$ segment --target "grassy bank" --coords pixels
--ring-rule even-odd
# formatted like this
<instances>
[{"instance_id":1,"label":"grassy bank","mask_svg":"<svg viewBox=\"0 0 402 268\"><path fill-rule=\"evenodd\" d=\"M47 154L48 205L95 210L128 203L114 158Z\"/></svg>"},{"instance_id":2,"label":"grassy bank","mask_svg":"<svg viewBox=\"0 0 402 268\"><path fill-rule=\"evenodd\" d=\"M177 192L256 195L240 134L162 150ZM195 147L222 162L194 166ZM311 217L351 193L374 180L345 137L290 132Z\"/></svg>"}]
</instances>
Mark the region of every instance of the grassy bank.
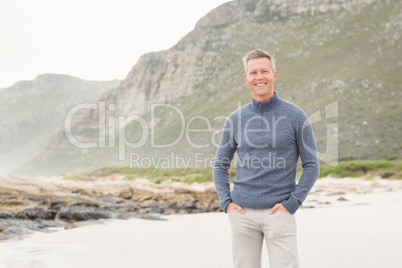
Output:
<instances>
[{"instance_id":1,"label":"grassy bank","mask_svg":"<svg viewBox=\"0 0 402 268\"><path fill-rule=\"evenodd\" d=\"M346 177L358 177L367 176L369 179L375 176L379 176L382 178L398 179L402 179L402 160L354 160L350 161L339 162L337 166L332 166L325 164L320 165L320 177L324 177L329 176L341 178Z\"/></svg>"},{"instance_id":2,"label":"grassy bank","mask_svg":"<svg viewBox=\"0 0 402 268\"><path fill-rule=\"evenodd\" d=\"M168 179L173 181L177 181L185 183L200 183L212 181L212 168L198 169L166 169L144 168L114 167L107 167L91 173L65 176L64 179L83 180L92 178L120 176L124 176L124 180L131 180L137 178L145 178L153 182L158 183ZM320 178L328 176L339 178L350 177L361 177L366 176L369 180L375 176L380 176L381 178L398 179L402 179L402 160L353 160L340 162L335 167L327 164L320 164ZM236 176L236 172L234 168L230 168L230 176L232 180ZM297 179L299 179L303 169L299 166L297 174Z\"/></svg>"},{"instance_id":3,"label":"grassy bank","mask_svg":"<svg viewBox=\"0 0 402 268\"><path fill-rule=\"evenodd\" d=\"M187 169L185 170L176 168L172 169L139 168L119 167L108 167L96 171L91 173L65 176L64 179L83 180L93 177L107 177L123 175L125 180L130 180L138 178L145 178L153 182L158 183L168 179L173 181L177 181L185 183L195 183L193 182L201 183L205 182L212 181L212 168L200 169Z\"/></svg>"}]
</instances>

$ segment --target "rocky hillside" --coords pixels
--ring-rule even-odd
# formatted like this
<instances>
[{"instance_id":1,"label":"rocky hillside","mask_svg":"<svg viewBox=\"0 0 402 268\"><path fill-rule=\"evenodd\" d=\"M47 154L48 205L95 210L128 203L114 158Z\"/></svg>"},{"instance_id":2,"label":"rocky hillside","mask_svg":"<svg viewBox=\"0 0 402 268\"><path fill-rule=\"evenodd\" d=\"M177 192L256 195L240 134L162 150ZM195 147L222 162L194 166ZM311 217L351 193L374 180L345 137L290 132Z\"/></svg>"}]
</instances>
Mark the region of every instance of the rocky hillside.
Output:
<instances>
[{"instance_id":1,"label":"rocky hillside","mask_svg":"<svg viewBox=\"0 0 402 268\"><path fill-rule=\"evenodd\" d=\"M48 142L58 129L62 129L64 124L64 119L68 110L75 105L82 102L96 102L103 91L109 90L117 86L120 81L110 81L104 82L86 81L66 75L50 74L44 74L31 81L25 81L19 82L8 88L0 89L0 168L1 174L5 174L14 167L25 162L44 150Z\"/></svg>"},{"instance_id":2,"label":"rocky hillside","mask_svg":"<svg viewBox=\"0 0 402 268\"><path fill-rule=\"evenodd\" d=\"M19 169L21 173L39 173L55 173L89 171L105 166L117 165L129 166L129 152L144 159L143 166L152 160L162 160L176 156L189 160L190 165L200 167L207 165L215 153L223 118L236 108L249 102L251 96L243 77L242 55L253 48L263 48L274 54L277 59L278 80L274 86L280 97L295 103L317 119L314 128L321 153L333 153L327 141L338 140L340 158L401 158L401 105L401 56L402 12L401 1L373 0L312 0L298 1L268 0L245 0L229 2L213 10L199 21L194 29L173 47L167 50L143 55L118 87L103 94L98 103L104 103L105 111L90 110L73 123L73 130L78 141L98 142L94 148L81 148L71 144L66 138L63 130L59 131L48 145L46 151ZM198 128L207 129L204 133L182 134L186 126L193 129ZM334 104L338 109L333 118L324 109ZM161 144L175 143L167 148L154 148ZM152 104L170 104L174 107L156 107ZM105 122L105 127L99 125L100 120ZM169 167L176 167L171 160ZM134 121L125 125L130 119Z\"/></svg>"}]
</instances>

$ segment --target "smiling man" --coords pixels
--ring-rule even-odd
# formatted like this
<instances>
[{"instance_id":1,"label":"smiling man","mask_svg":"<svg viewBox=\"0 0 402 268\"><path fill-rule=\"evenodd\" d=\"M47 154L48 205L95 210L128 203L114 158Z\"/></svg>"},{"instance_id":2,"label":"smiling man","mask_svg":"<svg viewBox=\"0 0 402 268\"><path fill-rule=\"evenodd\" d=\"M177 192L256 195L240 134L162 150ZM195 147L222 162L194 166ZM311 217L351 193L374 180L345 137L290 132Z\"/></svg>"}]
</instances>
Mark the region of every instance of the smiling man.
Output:
<instances>
[{"instance_id":1,"label":"smiling man","mask_svg":"<svg viewBox=\"0 0 402 268\"><path fill-rule=\"evenodd\" d=\"M280 98L274 90L273 85L277 78L274 59L268 52L259 49L248 52L243 59L245 68L245 80L251 90L252 96L251 102L230 114L225 123L214 163L213 177L220 203L229 216L232 230L232 241L233 259L235 267L254 268L261 267L262 246L264 239L267 247L271 268L293 268L298 267L298 262L295 213L301 205L319 175L319 163L317 155L317 149L311 125L305 112L295 105ZM233 190L230 189L229 167L236 151L238 156L238 161L236 165L236 176L233 180ZM300 156L303 169L299 182L296 184L297 163Z\"/></svg>"}]
</instances>

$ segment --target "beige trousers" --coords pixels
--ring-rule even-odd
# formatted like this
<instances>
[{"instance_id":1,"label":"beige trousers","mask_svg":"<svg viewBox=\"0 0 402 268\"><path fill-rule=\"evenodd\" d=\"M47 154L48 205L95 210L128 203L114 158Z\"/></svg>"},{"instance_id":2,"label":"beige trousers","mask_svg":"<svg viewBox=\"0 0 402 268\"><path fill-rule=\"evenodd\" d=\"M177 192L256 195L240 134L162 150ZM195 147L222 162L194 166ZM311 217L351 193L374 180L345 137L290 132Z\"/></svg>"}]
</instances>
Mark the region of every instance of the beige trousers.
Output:
<instances>
[{"instance_id":1,"label":"beige trousers","mask_svg":"<svg viewBox=\"0 0 402 268\"><path fill-rule=\"evenodd\" d=\"M232 230L232 245L233 259L235 268L261 268L261 257L264 237L267 248L270 265L270 268L298 268L297 240L296 235L296 223L294 215L283 211L278 210L270 216L270 209L252 209L244 208L246 214L242 214L236 209L228 212L229 217Z\"/></svg>"}]
</instances>

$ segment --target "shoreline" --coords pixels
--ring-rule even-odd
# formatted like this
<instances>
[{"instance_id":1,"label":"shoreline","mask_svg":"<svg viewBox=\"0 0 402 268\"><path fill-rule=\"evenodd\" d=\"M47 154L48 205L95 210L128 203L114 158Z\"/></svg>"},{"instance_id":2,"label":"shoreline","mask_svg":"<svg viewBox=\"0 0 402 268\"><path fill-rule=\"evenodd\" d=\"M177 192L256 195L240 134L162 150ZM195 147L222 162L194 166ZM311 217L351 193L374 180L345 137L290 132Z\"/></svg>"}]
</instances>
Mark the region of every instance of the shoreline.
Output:
<instances>
[{"instance_id":1,"label":"shoreline","mask_svg":"<svg viewBox=\"0 0 402 268\"><path fill-rule=\"evenodd\" d=\"M51 233L37 232L25 239L0 244L0 262L10 268L12 264L20 267L88 267L92 266L103 267L117 266L122 267L216 267L227 268L232 267L230 233L230 225L226 214L221 212L163 216L164 221L146 221L139 219L115 220L102 220L99 224ZM297 213L299 256L301 268L378 267L400 267L399 250L402 245L402 227L402 216L394 212L402 210L402 198L401 191L362 194L350 193L344 197L352 200L347 204L312 209L301 208ZM268 258L264 247L263 256L263 267L268 267Z\"/></svg>"},{"instance_id":2,"label":"shoreline","mask_svg":"<svg viewBox=\"0 0 402 268\"><path fill-rule=\"evenodd\" d=\"M139 179L125 180L124 176L96 177L91 177L85 180L69 180L59 176L51 177L26 176L22 177L0 178L0 240L23 235L33 231L46 231L50 227L72 228L81 226L90 220L139 218L156 220L160 220L160 215L181 214L222 211L212 183L200 184L186 184L167 180L160 183L153 183L146 179Z\"/></svg>"},{"instance_id":3,"label":"shoreline","mask_svg":"<svg viewBox=\"0 0 402 268\"><path fill-rule=\"evenodd\" d=\"M67 229L89 225L96 224L96 220L109 219L122 219L137 218L155 220L163 220L163 215L186 214L223 211L219 204L213 182L187 184L169 180L155 183L145 179L124 180L124 176L112 176L104 178L90 177L85 180L67 180L60 177L41 177L26 176L0 179L0 243L6 239L19 237L23 239L32 232L40 231L49 232L58 228L63 228ZM301 207L312 209L356 205L367 205L362 196L378 193L388 193L402 190L402 180L384 179L376 177L369 180L363 177L357 178L335 178L328 177L318 179Z\"/></svg>"}]
</instances>

